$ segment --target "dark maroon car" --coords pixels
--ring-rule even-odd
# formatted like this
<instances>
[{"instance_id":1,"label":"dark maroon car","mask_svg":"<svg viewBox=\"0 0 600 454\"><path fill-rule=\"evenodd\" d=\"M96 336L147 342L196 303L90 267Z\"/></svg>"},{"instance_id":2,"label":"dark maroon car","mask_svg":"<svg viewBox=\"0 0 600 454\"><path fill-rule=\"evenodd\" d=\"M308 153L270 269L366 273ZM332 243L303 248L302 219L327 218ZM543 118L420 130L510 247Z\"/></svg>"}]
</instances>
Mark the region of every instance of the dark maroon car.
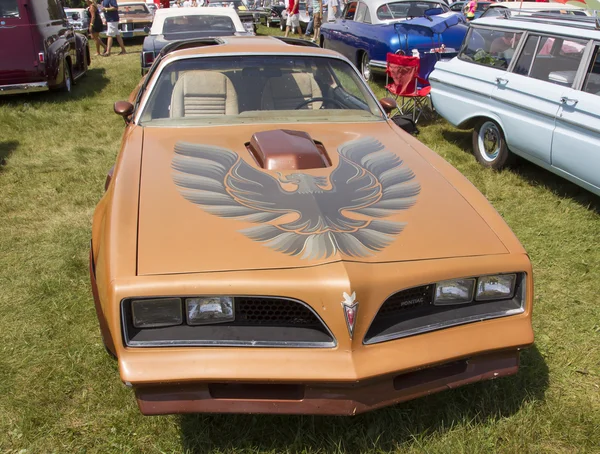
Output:
<instances>
[{"instance_id":1,"label":"dark maroon car","mask_svg":"<svg viewBox=\"0 0 600 454\"><path fill-rule=\"evenodd\" d=\"M57 90L70 91L73 83L86 73L90 60L88 41L85 36L74 32L73 28L69 25L60 0L0 0L0 94L9 94L49 90Z\"/></svg>"}]
</instances>

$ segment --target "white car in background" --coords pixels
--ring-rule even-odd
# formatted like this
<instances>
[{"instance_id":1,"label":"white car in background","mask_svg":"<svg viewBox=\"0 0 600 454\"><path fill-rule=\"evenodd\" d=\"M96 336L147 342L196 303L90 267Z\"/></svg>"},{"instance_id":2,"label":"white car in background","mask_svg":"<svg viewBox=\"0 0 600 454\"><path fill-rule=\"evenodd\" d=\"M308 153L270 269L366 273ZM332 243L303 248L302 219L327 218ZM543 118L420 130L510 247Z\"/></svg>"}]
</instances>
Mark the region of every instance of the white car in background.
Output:
<instances>
[{"instance_id":1,"label":"white car in background","mask_svg":"<svg viewBox=\"0 0 600 454\"><path fill-rule=\"evenodd\" d=\"M473 150L476 158L485 167L500 169L510 162L514 153L600 196L600 31L595 17L538 13L533 14L481 18L472 22L458 57L446 62L438 61L430 77L432 102L438 113L452 124L462 129L473 129Z\"/></svg>"},{"instance_id":2,"label":"white car in background","mask_svg":"<svg viewBox=\"0 0 600 454\"><path fill-rule=\"evenodd\" d=\"M156 57L163 48L170 43L182 40L205 39L227 36L254 35L244 25L235 9L227 7L213 7L209 8L178 8L158 9L155 14L154 20L148 36L144 40L141 56L142 75L146 73L152 65Z\"/></svg>"},{"instance_id":3,"label":"white car in background","mask_svg":"<svg viewBox=\"0 0 600 454\"><path fill-rule=\"evenodd\" d=\"M583 7L555 2L538 2L526 1L522 2L516 1L505 1L501 2L492 3L480 17L493 17L502 15L507 10L513 13L543 13L566 14L586 16L591 14Z\"/></svg>"}]
</instances>

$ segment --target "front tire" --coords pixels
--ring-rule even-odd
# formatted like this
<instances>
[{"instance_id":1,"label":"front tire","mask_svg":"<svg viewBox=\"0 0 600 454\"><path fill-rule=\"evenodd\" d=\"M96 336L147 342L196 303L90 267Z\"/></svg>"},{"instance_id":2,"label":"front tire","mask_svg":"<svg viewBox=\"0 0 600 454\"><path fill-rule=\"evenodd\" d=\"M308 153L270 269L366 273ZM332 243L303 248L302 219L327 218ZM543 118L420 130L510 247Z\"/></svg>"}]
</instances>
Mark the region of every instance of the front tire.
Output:
<instances>
[{"instance_id":1,"label":"front tire","mask_svg":"<svg viewBox=\"0 0 600 454\"><path fill-rule=\"evenodd\" d=\"M370 59L367 53L363 52L361 57L360 64L361 73L365 81L370 81L372 77L371 69L369 63L370 63Z\"/></svg>"},{"instance_id":2,"label":"front tire","mask_svg":"<svg viewBox=\"0 0 600 454\"><path fill-rule=\"evenodd\" d=\"M499 170L510 164L513 156L507 146L505 137L501 127L494 120L486 119L479 122L474 129L472 138L473 150L476 158L479 163L484 166L495 170Z\"/></svg>"}]
</instances>

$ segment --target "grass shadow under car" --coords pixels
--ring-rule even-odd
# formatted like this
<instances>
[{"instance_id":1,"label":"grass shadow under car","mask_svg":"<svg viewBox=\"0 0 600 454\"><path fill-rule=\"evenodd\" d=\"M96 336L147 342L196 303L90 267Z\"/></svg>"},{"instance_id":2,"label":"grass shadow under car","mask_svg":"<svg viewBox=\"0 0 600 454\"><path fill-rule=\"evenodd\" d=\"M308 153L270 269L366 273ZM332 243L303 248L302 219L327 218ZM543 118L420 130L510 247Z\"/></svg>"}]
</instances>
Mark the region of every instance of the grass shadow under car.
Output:
<instances>
[{"instance_id":1,"label":"grass shadow under car","mask_svg":"<svg viewBox=\"0 0 600 454\"><path fill-rule=\"evenodd\" d=\"M521 367L516 375L447 391L354 417L245 415L181 415L180 420L182 440L184 452L195 453L211 451L227 452L240 450L274 452L336 452L395 451L401 445L410 445L415 442L415 437L434 437L450 430L456 422L467 421L471 425L486 425L489 421L508 417L518 412L527 403L543 400L548 386L548 368L540 352L534 346L521 353Z\"/></svg>"},{"instance_id":2,"label":"grass shadow under car","mask_svg":"<svg viewBox=\"0 0 600 454\"><path fill-rule=\"evenodd\" d=\"M19 144L19 142L14 140L9 140L7 141L0 141L0 170L1 172L3 167L6 163L6 159L11 155L13 151L15 151Z\"/></svg>"},{"instance_id":3,"label":"grass shadow under car","mask_svg":"<svg viewBox=\"0 0 600 454\"><path fill-rule=\"evenodd\" d=\"M70 93L55 91L48 91L36 93L27 93L15 95L6 95L0 98L0 104L8 105L21 106L25 103L33 105L50 102L55 103L61 103L79 100L86 98L93 98L107 86L110 81L105 75L106 71L104 68L89 68L85 76L78 79L76 83L72 88Z\"/></svg>"},{"instance_id":4,"label":"grass shadow under car","mask_svg":"<svg viewBox=\"0 0 600 454\"><path fill-rule=\"evenodd\" d=\"M600 215L600 198L594 194L562 177L551 172L517 155L515 161L509 167L510 171L519 176L529 184L533 186L540 186L562 198L570 198L584 207ZM442 131L443 138L447 141L454 144L470 155L476 163L472 148L472 130L466 130L446 129Z\"/></svg>"}]
</instances>

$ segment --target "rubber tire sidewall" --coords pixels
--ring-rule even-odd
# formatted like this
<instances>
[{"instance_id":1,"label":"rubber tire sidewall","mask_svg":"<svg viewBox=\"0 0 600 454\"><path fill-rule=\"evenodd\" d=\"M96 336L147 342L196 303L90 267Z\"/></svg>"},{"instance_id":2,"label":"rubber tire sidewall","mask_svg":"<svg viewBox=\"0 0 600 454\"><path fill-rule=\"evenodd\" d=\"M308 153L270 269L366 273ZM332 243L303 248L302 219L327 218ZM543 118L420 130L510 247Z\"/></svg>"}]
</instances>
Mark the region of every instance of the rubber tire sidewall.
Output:
<instances>
[{"instance_id":1,"label":"rubber tire sidewall","mask_svg":"<svg viewBox=\"0 0 600 454\"><path fill-rule=\"evenodd\" d=\"M65 59L64 66L64 81L62 85L60 90L65 93L70 93L72 90L74 82L73 81L73 77L71 67L69 63ZM71 84L67 84L67 74L68 76Z\"/></svg>"},{"instance_id":2,"label":"rubber tire sidewall","mask_svg":"<svg viewBox=\"0 0 600 454\"><path fill-rule=\"evenodd\" d=\"M477 160L482 166L496 170L500 170L508 166L512 161L513 156L508 148L503 130L497 122L491 119L485 119L478 122L473 131L472 136L472 142L473 152ZM479 132L483 125L489 122L494 123L499 132L501 137L501 142L499 154L493 161L489 161L484 158L481 151L479 149Z\"/></svg>"},{"instance_id":3,"label":"rubber tire sidewall","mask_svg":"<svg viewBox=\"0 0 600 454\"><path fill-rule=\"evenodd\" d=\"M365 55L368 60L367 65L370 61L370 59L367 53L363 51L361 54L360 59L360 72L362 77L364 81L368 82L372 80L373 79L373 75L371 71L369 72L369 76L365 78L364 71L364 63Z\"/></svg>"}]
</instances>

